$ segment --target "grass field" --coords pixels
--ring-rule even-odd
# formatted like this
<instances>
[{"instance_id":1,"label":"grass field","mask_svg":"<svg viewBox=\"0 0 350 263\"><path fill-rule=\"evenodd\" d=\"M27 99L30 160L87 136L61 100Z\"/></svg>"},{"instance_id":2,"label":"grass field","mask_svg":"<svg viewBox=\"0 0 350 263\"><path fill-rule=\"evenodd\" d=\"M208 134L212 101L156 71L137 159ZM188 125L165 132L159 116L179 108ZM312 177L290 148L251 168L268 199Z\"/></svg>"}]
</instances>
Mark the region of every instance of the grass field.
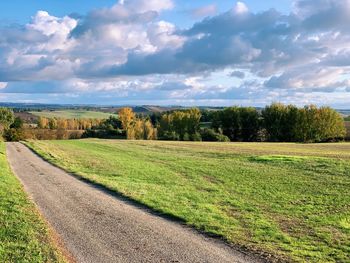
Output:
<instances>
[{"instance_id":1,"label":"grass field","mask_svg":"<svg viewBox=\"0 0 350 263\"><path fill-rule=\"evenodd\" d=\"M0 142L0 262L64 262L63 258L55 249L46 226L32 203L28 199L19 182L10 171L6 160L4 143Z\"/></svg>"},{"instance_id":2,"label":"grass field","mask_svg":"<svg viewBox=\"0 0 350 263\"><path fill-rule=\"evenodd\" d=\"M308 262L349 262L350 248L350 143L328 144L279 144L257 143L191 143L151 141L138 141L78 140L76 141L44 141L30 142L29 145L45 158L58 165L85 178L103 185L165 214L176 216L195 228L221 237L233 244L272 255L285 261Z\"/></svg>"},{"instance_id":3,"label":"grass field","mask_svg":"<svg viewBox=\"0 0 350 263\"><path fill-rule=\"evenodd\" d=\"M36 116L50 118L54 118L75 119L106 119L110 117L111 115L113 116L117 116L117 115L109 113L100 112L83 110L62 110L60 111L50 111L30 112L30 113Z\"/></svg>"}]
</instances>

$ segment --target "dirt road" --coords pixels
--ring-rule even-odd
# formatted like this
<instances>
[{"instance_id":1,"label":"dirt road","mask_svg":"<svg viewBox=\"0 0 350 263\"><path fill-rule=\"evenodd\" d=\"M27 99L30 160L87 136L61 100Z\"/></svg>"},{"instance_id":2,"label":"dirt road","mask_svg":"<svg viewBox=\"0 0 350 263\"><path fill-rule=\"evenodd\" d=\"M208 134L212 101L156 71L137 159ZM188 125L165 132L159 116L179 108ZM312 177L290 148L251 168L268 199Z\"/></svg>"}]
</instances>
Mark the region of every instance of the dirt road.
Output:
<instances>
[{"instance_id":1,"label":"dirt road","mask_svg":"<svg viewBox=\"0 0 350 263\"><path fill-rule=\"evenodd\" d=\"M36 204L43 215L61 238L66 248L78 262L164 262L250 262L258 262L257 260L233 249L220 242L204 236L178 223L157 216L144 209L138 207L127 201L93 185L82 181L44 161L25 146L19 143L7 143L7 153L10 164L14 172L22 182L26 191Z\"/></svg>"}]
</instances>

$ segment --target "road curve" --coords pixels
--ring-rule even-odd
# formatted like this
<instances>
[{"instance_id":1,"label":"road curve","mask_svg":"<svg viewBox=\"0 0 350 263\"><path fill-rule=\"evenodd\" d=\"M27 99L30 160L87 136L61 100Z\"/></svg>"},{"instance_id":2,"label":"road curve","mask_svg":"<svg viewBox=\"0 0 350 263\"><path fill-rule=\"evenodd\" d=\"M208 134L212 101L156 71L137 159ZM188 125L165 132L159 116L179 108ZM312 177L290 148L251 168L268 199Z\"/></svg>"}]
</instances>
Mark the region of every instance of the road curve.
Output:
<instances>
[{"instance_id":1,"label":"road curve","mask_svg":"<svg viewBox=\"0 0 350 263\"><path fill-rule=\"evenodd\" d=\"M25 189L46 219L61 238L66 248L77 262L101 262L105 263L110 262L216 262L222 263L227 262L258 262L258 260L233 249L220 242L202 235L178 223L157 216L144 209L139 208L122 199L80 180L43 160L21 143L7 143L7 150L8 160L13 171L23 184Z\"/></svg>"}]
</instances>

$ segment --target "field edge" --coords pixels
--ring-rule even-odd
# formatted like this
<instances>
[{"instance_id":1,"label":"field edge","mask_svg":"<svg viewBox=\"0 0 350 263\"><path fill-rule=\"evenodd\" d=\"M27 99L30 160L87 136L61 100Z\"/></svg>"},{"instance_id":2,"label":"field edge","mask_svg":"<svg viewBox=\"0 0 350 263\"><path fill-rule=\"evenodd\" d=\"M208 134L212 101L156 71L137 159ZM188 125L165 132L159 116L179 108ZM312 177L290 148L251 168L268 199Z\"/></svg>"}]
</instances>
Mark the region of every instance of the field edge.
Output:
<instances>
[{"instance_id":1,"label":"field edge","mask_svg":"<svg viewBox=\"0 0 350 263\"><path fill-rule=\"evenodd\" d=\"M36 219L38 224L35 225L36 229L41 227L42 233L36 233L38 237L43 244L47 245L51 252L56 257L57 261L49 261L47 262L70 263L75 263L75 260L68 251L59 235L56 232L52 226L46 219L30 196L25 190L22 181L20 180L12 169L7 156L7 143L0 141L0 147L2 143L3 145L5 158L7 167L8 167L9 175L13 177L19 185L19 189L24 197L28 205L25 209L29 209L32 214L32 216Z\"/></svg>"}]
</instances>

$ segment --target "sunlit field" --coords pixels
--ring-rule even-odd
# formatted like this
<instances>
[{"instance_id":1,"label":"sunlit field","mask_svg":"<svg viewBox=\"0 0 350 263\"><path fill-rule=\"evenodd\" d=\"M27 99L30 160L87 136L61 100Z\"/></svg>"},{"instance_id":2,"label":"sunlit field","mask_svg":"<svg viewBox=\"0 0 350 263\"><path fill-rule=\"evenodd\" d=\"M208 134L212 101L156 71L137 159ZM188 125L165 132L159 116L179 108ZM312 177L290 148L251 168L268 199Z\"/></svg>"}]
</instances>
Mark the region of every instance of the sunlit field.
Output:
<instances>
[{"instance_id":1,"label":"sunlit field","mask_svg":"<svg viewBox=\"0 0 350 263\"><path fill-rule=\"evenodd\" d=\"M58 111L47 111L29 112L32 114L40 117L53 118L74 119L107 119L111 116L116 116L118 115L108 113L92 111L82 110L64 110Z\"/></svg>"},{"instance_id":2,"label":"sunlit field","mask_svg":"<svg viewBox=\"0 0 350 263\"><path fill-rule=\"evenodd\" d=\"M220 237L232 244L274 256L285 261L316 262L348 262L350 252L350 143L322 144L282 144L260 143L204 143L144 141L92 140L77 140L73 141L33 141L28 143L35 151L51 162L69 171L124 195L161 213L173 216L200 230Z\"/></svg>"}]
</instances>

